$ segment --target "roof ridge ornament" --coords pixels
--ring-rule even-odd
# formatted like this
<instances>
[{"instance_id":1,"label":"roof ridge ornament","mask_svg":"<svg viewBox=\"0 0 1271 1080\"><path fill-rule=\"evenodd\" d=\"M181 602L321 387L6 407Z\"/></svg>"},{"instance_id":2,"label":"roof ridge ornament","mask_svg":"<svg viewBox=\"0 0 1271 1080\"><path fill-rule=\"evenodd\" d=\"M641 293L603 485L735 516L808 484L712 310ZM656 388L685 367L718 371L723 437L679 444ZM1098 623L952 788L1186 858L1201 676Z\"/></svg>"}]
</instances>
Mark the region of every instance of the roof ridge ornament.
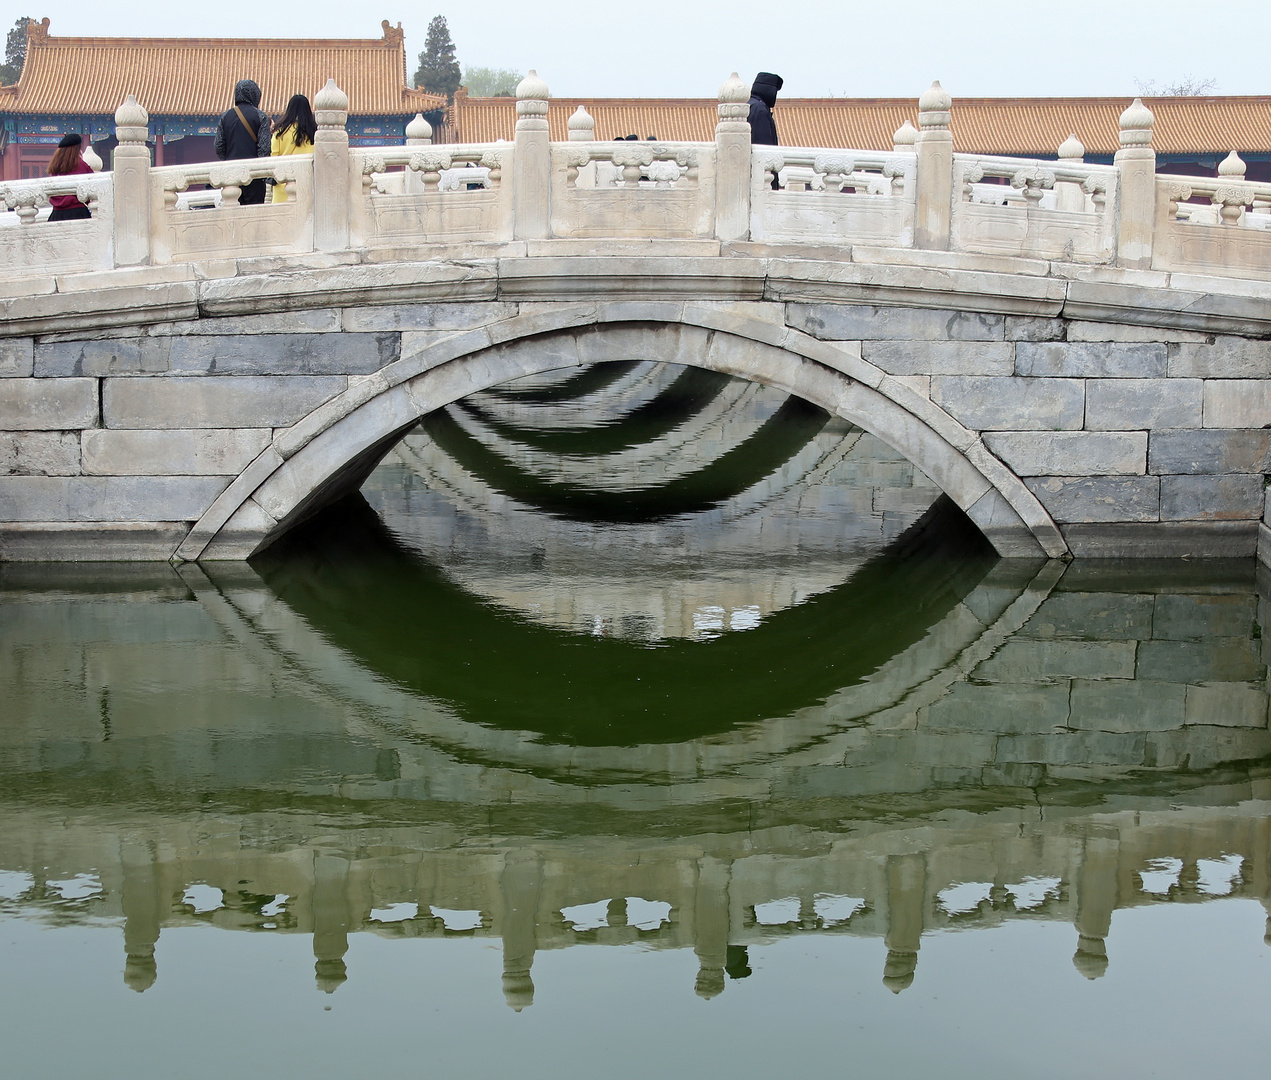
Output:
<instances>
[{"instance_id":1,"label":"roof ridge ornament","mask_svg":"<svg viewBox=\"0 0 1271 1080\"><path fill-rule=\"evenodd\" d=\"M400 20L394 28L388 19L384 19L381 24L383 32L383 40L386 47L393 48L404 45L404 31Z\"/></svg>"}]
</instances>

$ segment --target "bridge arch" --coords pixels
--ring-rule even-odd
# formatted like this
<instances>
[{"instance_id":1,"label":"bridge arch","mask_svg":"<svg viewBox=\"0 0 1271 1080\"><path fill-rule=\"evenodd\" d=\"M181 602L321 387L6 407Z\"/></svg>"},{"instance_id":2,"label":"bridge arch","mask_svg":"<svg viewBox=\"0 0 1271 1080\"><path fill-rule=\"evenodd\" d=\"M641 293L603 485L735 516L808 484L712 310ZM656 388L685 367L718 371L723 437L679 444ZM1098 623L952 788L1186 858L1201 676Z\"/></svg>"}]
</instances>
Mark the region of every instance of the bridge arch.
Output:
<instances>
[{"instance_id":1,"label":"bridge arch","mask_svg":"<svg viewBox=\"0 0 1271 1080\"><path fill-rule=\"evenodd\" d=\"M477 391L529 375L598 361L651 358L710 369L768 385L798 396L874 434L911 461L963 509L1004 557L1058 557L1068 549L1054 521L1021 479L987 449L979 437L903 380L860 358L859 344L824 341L756 314L757 305L632 301L525 305L517 316L474 329L428 338L403 350L400 359L373 374L350 380L350 387L281 433L215 500L176 552L181 560L244 558L262 550L304 518L362 483L387 451L424 415Z\"/></svg>"}]
</instances>

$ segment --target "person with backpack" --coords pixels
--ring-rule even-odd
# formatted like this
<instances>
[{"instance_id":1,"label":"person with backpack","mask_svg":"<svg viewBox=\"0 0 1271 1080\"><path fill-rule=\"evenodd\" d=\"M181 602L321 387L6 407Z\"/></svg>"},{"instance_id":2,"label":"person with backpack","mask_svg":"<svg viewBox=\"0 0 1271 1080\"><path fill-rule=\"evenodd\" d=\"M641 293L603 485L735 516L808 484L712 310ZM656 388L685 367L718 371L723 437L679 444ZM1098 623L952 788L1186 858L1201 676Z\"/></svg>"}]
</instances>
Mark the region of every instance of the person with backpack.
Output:
<instances>
[{"instance_id":1,"label":"person with backpack","mask_svg":"<svg viewBox=\"0 0 1271 1080\"><path fill-rule=\"evenodd\" d=\"M261 90L255 82L245 78L235 85L233 106L221 116L215 133L214 148L217 158L224 160L233 160L271 156L271 123L269 117L259 109ZM263 204L266 196L266 184L262 177L242 187L238 205Z\"/></svg>"}]
</instances>

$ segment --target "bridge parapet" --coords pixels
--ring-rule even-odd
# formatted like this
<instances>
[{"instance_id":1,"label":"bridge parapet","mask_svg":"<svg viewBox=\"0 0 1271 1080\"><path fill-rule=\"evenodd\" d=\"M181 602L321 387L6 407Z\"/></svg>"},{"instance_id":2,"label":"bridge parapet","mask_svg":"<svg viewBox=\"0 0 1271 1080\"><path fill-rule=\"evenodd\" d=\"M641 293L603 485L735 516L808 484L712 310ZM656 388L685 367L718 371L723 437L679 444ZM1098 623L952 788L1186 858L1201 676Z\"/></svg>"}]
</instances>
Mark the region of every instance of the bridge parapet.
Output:
<instances>
[{"instance_id":1,"label":"bridge parapet","mask_svg":"<svg viewBox=\"0 0 1271 1080\"><path fill-rule=\"evenodd\" d=\"M1114 166L1087 164L1073 139L1056 162L953 153L948 128L953 102L937 84L919 100L921 133L904 124L889 150L750 146L745 114L746 86L733 76L721 89L717 138L711 143L596 141L590 117L577 117L568 143L547 141L548 88L536 75L518 87L519 117L514 142L434 146L418 126L404 146L350 150L345 129L347 98L332 81L321 93L317 155L151 168L144 142L148 116L132 98L116 114L119 144L110 183L49 178L2 185L0 229L0 278L134 266L198 262L208 259L394 247L584 238L686 239L837 248L846 262L856 244L1053 261L1050 273L1068 277L1089 264L1271 280L1271 185L1250 183L1234 154L1217 178L1157 176L1151 143L1153 116L1138 100L1122 115L1121 148ZM38 219L50 196L82 189L111 242L93 242L82 222L48 224ZM247 207L236 204L243 184L261 177L286 186L287 201ZM178 195L199 184L216 190L215 207Z\"/></svg>"}]
</instances>

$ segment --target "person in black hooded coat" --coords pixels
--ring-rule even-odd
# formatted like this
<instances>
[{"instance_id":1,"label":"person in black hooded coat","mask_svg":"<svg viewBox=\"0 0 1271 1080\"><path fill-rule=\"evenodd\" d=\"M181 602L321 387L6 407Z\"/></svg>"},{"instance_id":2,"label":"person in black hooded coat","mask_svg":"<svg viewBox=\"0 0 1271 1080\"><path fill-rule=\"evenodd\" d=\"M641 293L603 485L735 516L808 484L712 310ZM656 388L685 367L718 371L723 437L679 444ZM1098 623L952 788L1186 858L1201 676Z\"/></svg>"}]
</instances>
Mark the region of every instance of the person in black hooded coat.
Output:
<instances>
[{"instance_id":1,"label":"person in black hooded coat","mask_svg":"<svg viewBox=\"0 0 1271 1080\"><path fill-rule=\"evenodd\" d=\"M751 128L751 140L753 145L778 145L779 141L771 109L775 106L777 94L783 84L783 80L780 76L766 72L760 72L753 82L750 100L748 121Z\"/></svg>"},{"instance_id":2,"label":"person in black hooded coat","mask_svg":"<svg viewBox=\"0 0 1271 1080\"><path fill-rule=\"evenodd\" d=\"M214 138L214 150L218 159L229 160L271 156L271 120L258 107L261 100L261 90L253 80L243 79L236 84L234 94L234 106L221 115ZM266 192L265 179L257 179L243 187L239 199L239 205L264 203Z\"/></svg>"}]
</instances>

